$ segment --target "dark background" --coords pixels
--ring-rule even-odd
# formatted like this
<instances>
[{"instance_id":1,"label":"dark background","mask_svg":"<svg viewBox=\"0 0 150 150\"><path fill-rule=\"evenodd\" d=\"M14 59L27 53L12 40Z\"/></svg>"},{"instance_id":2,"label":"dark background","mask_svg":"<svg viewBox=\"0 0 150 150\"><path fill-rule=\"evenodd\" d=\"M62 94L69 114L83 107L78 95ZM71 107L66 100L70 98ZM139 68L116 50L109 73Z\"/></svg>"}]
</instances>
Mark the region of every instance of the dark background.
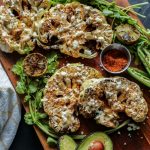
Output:
<instances>
[{"instance_id":1,"label":"dark background","mask_svg":"<svg viewBox=\"0 0 150 150\"><path fill-rule=\"evenodd\" d=\"M10 150L43 150L42 145L41 145L39 140L32 126L29 126L25 124L24 119L24 115L25 111L22 107L22 119L19 126L18 131L14 140L10 148ZM150 4L148 5L143 7L143 8L135 10L138 12L146 16L147 16L147 17L143 19L144 18L140 18L142 22L146 28L150 28ZM150 3L150 0L130 0L128 1L132 4L139 3L147 1Z\"/></svg>"}]
</instances>

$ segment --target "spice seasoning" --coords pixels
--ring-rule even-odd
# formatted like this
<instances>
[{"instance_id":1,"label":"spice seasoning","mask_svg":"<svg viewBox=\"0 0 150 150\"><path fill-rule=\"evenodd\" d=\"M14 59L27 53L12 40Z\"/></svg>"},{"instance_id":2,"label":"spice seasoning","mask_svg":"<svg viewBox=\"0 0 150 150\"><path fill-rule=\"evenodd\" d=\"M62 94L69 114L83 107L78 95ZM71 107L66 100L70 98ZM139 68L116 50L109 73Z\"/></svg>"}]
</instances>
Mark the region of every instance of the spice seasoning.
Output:
<instances>
[{"instance_id":1,"label":"spice seasoning","mask_svg":"<svg viewBox=\"0 0 150 150\"><path fill-rule=\"evenodd\" d=\"M128 58L127 57L122 51L116 50L111 50L107 52L104 56L102 62L103 60L103 64L109 71L116 72L120 71L125 68L128 62Z\"/></svg>"}]
</instances>

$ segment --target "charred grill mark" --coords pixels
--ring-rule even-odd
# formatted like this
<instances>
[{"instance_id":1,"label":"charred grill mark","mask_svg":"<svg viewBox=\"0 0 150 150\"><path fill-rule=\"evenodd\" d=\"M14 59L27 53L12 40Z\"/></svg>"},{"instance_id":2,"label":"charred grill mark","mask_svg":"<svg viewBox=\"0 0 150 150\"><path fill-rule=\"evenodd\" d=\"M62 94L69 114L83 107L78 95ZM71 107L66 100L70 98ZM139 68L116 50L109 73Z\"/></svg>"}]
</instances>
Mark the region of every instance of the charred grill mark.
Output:
<instances>
[{"instance_id":1,"label":"charred grill mark","mask_svg":"<svg viewBox=\"0 0 150 150\"><path fill-rule=\"evenodd\" d=\"M50 21L52 26L54 26L56 29L60 24L60 22L56 19L51 19Z\"/></svg>"},{"instance_id":2,"label":"charred grill mark","mask_svg":"<svg viewBox=\"0 0 150 150\"><path fill-rule=\"evenodd\" d=\"M97 29L96 25L92 24L87 24L87 26L85 30L87 32L91 32Z\"/></svg>"},{"instance_id":3,"label":"charred grill mark","mask_svg":"<svg viewBox=\"0 0 150 150\"><path fill-rule=\"evenodd\" d=\"M91 50L96 51L97 50L96 45L97 45L97 41L95 40L88 40L85 44L85 46L89 48Z\"/></svg>"},{"instance_id":4,"label":"charred grill mark","mask_svg":"<svg viewBox=\"0 0 150 150\"><path fill-rule=\"evenodd\" d=\"M14 15L14 16L19 17L19 14L17 10L13 9L12 12Z\"/></svg>"},{"instance_id":5,"label":"charred grill mark","mask_svg":"<svg viewBox=\"0 0 150 150\"><path fill-rule=\"evenodd\" d=\"M59 40L57 36L53 35L50 39L49 37L49 41L51 44L52 45L56 44Z\"/></svg>"}]
</instances>

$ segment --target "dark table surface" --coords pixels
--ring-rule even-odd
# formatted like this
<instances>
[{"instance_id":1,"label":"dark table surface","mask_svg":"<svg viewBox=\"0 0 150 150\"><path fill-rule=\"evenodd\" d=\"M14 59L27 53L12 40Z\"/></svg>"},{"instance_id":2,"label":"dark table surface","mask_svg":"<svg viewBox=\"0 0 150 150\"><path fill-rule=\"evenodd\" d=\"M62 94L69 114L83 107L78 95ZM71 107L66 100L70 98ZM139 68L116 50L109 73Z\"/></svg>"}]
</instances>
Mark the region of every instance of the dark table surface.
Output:
<instances>
[{"instance_id":1,"label":"dark table surface","mask_svg":"<svg viewBox=\"0 0 150 150\"><path fill-rule=\"evenodd\" d=\"M19 126L18 131L14 140L10 148L10 150L43 150L42 146L32 126L29 126L25 124L24 119L24 115L25 111L22 107L22 118ZM143 7L143 8L135 10L138 12L146 16L147 16L147 17L143 19L144 18L140 18L142 22L146 28L150 28L150 4L148 5ZM150 3L150 0L130 0L128 1L132 4L139 3L147 1Z\"/></svg>"}]
</instances>

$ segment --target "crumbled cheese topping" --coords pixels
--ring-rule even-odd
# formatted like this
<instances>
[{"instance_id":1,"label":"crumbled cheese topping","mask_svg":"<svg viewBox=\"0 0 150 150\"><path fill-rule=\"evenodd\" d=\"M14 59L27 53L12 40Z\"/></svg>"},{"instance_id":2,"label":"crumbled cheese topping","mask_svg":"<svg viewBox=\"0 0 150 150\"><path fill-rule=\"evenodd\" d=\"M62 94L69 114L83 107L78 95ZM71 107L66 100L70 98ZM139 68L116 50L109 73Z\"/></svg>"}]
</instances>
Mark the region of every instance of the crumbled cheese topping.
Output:
<instances>
[{"instance_id":1,"label":"crumbled cheese topping","mask_svg":"<svg viewBox=\"0 0 150 150\"><path fill-rule=\"evenodd\" d=\"M141 128L139 126L133 123L129 123L127 129L128 131L132 131L139 130Z\"/></svg>"},{"instance_id":2,"label":"crumbled cheese topping","mask_svg":"<svg viewBox=\"0 0 150 150\"><path fill-rule=\"evenodd\" d=\"M77 40L74 40L73 43L73 48L76 49L79 47L79 44Z\"/></svg>"}]
</instances>

